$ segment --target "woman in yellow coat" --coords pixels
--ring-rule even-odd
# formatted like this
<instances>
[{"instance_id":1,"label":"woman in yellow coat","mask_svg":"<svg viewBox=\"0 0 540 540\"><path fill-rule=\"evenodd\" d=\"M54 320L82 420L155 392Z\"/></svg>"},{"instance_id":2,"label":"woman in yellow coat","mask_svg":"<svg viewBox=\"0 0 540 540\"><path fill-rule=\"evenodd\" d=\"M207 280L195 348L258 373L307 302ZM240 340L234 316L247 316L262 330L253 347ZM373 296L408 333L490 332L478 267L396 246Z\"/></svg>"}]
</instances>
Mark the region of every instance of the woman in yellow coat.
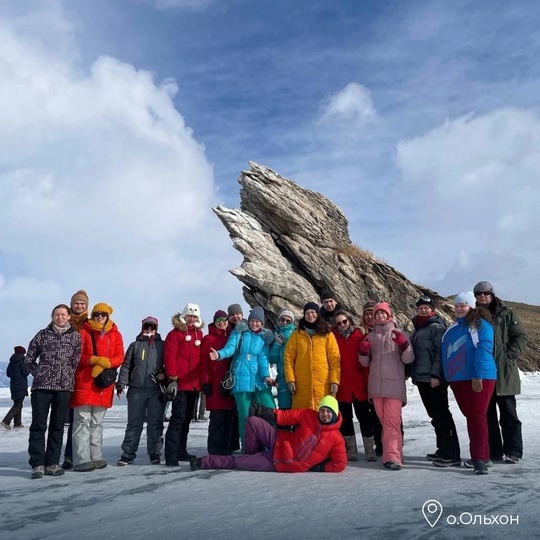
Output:
<instances>
[{"instance_id":1,"label":"woman in yellow coat","mask_svg":"<svg viewBox=\"0 0 540 540\"><path fill-rule=\"evenodd\" d=\"M292 408L310 408L317 411L320 399L329 394L335 396L338 390L340 379L340 358L339 349L334 335L331 331L329 325L320 316L319 306L315 303L309 302L304 307L304 316L300 319L297 330L292 333L287 343L284 356L284 371L288 387L292 395Z\"/></svg>"}]
</instances>

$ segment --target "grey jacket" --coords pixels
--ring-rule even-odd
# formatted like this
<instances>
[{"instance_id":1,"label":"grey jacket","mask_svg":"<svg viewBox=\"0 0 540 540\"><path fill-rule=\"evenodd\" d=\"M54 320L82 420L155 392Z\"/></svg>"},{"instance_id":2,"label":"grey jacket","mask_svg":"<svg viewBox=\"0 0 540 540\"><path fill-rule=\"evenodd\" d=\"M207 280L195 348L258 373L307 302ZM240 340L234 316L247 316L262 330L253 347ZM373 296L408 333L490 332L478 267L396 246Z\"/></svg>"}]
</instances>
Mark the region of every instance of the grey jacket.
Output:
<instances>
[{"instance_id":1,"label":"grey jacket","mask_svg":"<svg viewBox=\"0 0 540 540\"><path fill-rule=\"evenodd\" d=\"M419 382L431 383L431 377L444 381L441 360L441 345L442 337L446 330L446 324L438 315L434 315L419 326L417 316L412 319L415 330L410 339L413 349L415 358L411 370L412 382L415 384Z\"/></svg>"},{"instance_id":2,"label":"grey jacket","mask_svg":"<svg viewBox=\"0 0 540 540\"><path fill-rule=\"evenodd\" d=\"M47 328L40 330L30 342L25 360L25 364L33 378L32 389L37 390L74 391L74 375L80 360L82 344L81 337L74 327L70 327L65 333L59 335L50 324Z\"/></svg>"},{"instance_id":3,"label":"grey jacket","mask_svg":"<svg viewBox=\"0 0 540 540\"><path fill-rule=\"evenodd\" d=\"M153 381L150 376L153 371L162 369L163 365L163 356L164 342L159 334L155 334L154 339L150 342L149 338L141 335L137 336L136 340L130 344L126 352L123 363L121 367L117 383L128 386L132 388L147 389L155 388L157 391L158 387Z\"/></svg>"}]
</instances>

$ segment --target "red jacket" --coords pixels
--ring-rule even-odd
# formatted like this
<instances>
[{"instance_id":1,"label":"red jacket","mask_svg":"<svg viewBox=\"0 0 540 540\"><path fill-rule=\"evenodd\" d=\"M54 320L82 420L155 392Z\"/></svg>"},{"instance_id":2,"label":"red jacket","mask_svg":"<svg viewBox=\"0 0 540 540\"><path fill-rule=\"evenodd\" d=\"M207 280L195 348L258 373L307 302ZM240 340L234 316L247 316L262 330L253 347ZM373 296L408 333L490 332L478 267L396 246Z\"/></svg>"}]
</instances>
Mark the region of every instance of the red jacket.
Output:
<instances>
[{"instance_id":1,"label":"red jacket","mask_svg":"<svg viewBox=\"0 0 540 540\"><path fill-rule=\"evenodd\" d=\"M201 370L200 359L203 336L202 330L193 326L188 326L180 320L178 313L172 320L174 328L170 331L165 340L163 360L167 377L173 377L177 378L178 386L178 391L200 391L201 388L200 383Z\"/></svg>"},{"instance_id":2,"label":"red jacket","mask_svg":"<svg viewBox=\"0 0 540 540\"><path fill-rule=\"evenodd\" d=\"M339 348L340 356L341 376L340 383L336 397L338 402L347 403L352 403L354 397L359 401L368 401L367 385L369 373L369 368L363 367L359 361L358 350L360 342L365 338L359 329L355 328L348 338L344 338L335 328L333 331Z\"/></svg>"},{"instance_id":3,"label":"red jacket","mask_svg":"<svg viewBox=\"0 0 540 540\"><path fill-rule=\"evenodd\" d=\"M311 409L293 409L289 410L276 410L277 426L296 426L293 432L278 429L273 455L273 459L277 472L306 472L312 467L328 460L324 467L324 472L340 472L344 470L347 464L347 457L345 443L343 437L339 431L342 421L340 413L337 422L333 424L322 424L319 419L318 412Z\"/></svg>"},{"instance_id":4,"label":"red jacket","mask_svg":"<svg viewBox=\"0 0 540 540\"><path fill-rule=\"evenodd\" d=\"M211 361L209 355L210 347L217 351L224 347L231 332L230 326L225 330L218 330L213 323L208 326L209 334L203 338L201 353L201 385L210 383L212 390L211 396L206 396L206 409L210 411L217 410L227 410L236 408L234 397L231 395L225 398L221 397L218 391L219 384L223 377L229 366L229 361Z\"/></svg>"},{"instance_id":5,"label":"red jacket","mask_svg":"<svg viewBox=\"0 0 540 540\"><path fill-rule=\"evenodd\" d=\"M110 408L112 405L115 386L114 384L106 388L97 388L91 375L92 367L89 362L91 357L95 355L108 358L111 363L111 368L119 368L123 362L124 356L123 339L114 322L109 331L102 335L101 331L93 330L87 321L80 332L82 340L82 350L81 359L75 373L75 389L70 403L70 407L87 406L96 406ZM94 354L91 332L95 336L97 355Z\"/></svg>"}]
</instances>

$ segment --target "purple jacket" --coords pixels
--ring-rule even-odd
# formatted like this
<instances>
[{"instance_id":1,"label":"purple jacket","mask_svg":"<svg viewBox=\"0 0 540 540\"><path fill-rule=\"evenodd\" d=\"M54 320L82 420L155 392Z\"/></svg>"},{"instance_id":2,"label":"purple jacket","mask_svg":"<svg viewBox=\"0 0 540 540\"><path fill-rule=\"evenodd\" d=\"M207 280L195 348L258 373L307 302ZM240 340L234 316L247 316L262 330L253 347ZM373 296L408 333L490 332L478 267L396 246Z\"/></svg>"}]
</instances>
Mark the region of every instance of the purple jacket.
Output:
<instances>
[{"instance_id":1,"label":"purple jacket","mask_svg":"<svg viewBox=\"0 0 540 540\"><path fill-rule=\"evenodd\" d=\"M401 330L397 329L393 321L382 325L376 324L373 330L365 338L371 343L370 356L359 356L360 362L363 366L370 368L368 380L368 397L370 401L375 397L389 397L401 399L404 405L407 403L404 365L413 362L414 354L410 342L407 349L402 353L392 339L394 333L398 332L406 336Z\"/></svg>"},{"instance_id":2,"label":"purple jacket","mask_svg":"<svg viewBox=\"0 0 540 540\"><path fill-rule=\"evenodd\" d=\"M72 325L65 333L61 334L54 331L51 324L47 328L40 330L30 342L25 360L28 370L33 377L32 390L74 391L74 374L81 356L81 336Z\"/></svg>"}]
</instances>

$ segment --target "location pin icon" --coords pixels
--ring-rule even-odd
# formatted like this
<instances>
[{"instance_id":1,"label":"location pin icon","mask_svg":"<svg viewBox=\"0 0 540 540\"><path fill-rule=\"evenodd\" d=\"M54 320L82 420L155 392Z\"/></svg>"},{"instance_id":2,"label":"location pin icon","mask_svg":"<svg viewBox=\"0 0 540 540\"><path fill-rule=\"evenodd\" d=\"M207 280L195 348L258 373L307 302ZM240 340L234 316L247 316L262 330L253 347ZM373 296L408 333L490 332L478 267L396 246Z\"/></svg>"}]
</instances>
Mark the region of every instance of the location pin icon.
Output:
<instances>
[{"instance_id":1,"label":"location pin icon","mask_svg":"<svg viewBox=\"0 0 540 540\"><path fill-rule=\"evenodd\" d=\"M441 503L436 500L428 500L423 504L422 511L423 514L430 527L433 528L440 518L442 514L443 510Z\"/></svg>"}]
</instances>

